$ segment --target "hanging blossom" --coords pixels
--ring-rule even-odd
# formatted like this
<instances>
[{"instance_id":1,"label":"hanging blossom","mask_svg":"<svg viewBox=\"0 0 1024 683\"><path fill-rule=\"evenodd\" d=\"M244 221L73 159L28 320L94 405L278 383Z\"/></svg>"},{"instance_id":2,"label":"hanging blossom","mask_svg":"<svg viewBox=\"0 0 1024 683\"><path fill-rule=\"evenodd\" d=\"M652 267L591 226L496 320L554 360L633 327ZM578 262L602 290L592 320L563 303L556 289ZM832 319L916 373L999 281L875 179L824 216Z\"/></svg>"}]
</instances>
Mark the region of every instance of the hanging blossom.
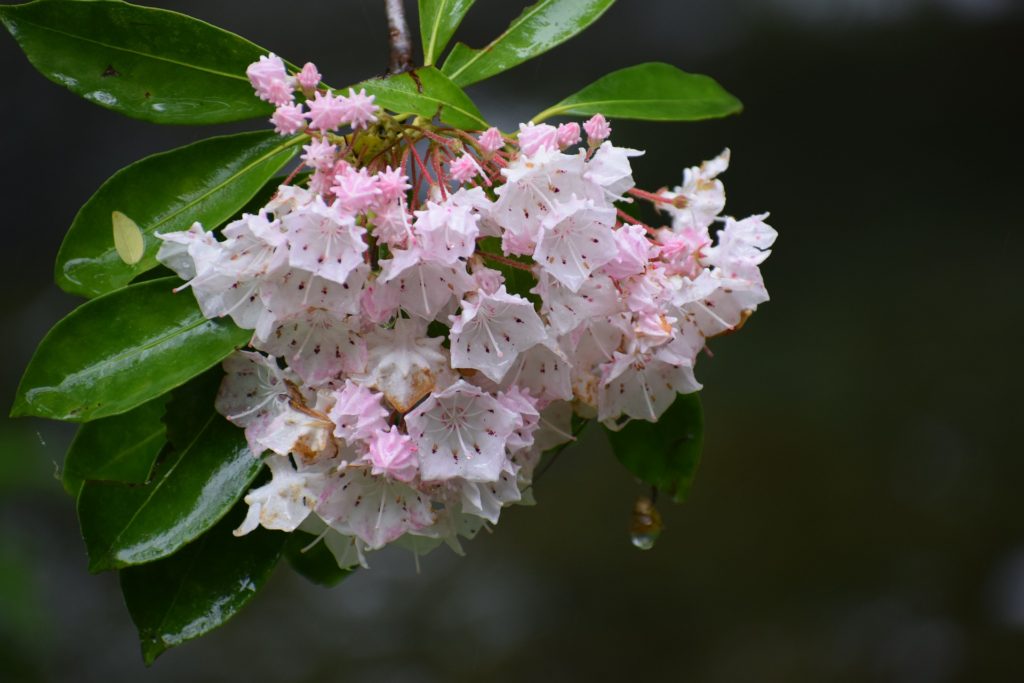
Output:
<instances>
[{"instance_id":1,"label":"hanging blossom","mask_svg":"<svg viewBox=\"0 0 1024 683\"><path fill-rule=\"evenodd\" d=\"M657 421L680 393L698 391L693 365L710 338L737 330L768 295L759 269L776 237L764 214L738 219L723 214L729 152L683 172L681 185L651 193L634 187L631 160L643 153L612 144L610 123L602 116L556 126L526 123L512 136L492 128L477 136L421 121L391 119L362 91L337 94L322 87L315 64L289 74L281 59L269 54L246 71L259 97L277 105L271 121L278 133L307 135L302 157L306 180L282 185L266 206L223 227L217 238L197 223L185 231L166 234L157 258L184 278L207 318L227 317L253 333L250 348L229 356L216 408L244 431L251 451L268 465L272 479L244 497L250 511L236 535L260 527L288 531L301 529L320 536L343 566L366 562L366 553L396 542L420 554L444 542L456 549L509 505L533 500L529 490L542 451L572 439L569 418L573 411L617 430L630 420ZM643 204L667 224L655 228L633 217Z\"/></svg>"}]
</instances>

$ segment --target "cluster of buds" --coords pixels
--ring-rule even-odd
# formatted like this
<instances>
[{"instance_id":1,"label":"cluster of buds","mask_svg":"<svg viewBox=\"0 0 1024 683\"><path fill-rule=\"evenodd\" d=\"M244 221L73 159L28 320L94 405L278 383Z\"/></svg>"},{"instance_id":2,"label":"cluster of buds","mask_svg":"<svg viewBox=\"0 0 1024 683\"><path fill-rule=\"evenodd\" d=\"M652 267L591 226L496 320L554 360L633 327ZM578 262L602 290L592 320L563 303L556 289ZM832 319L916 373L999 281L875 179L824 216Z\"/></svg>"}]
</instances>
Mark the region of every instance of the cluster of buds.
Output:
<instances>
[{"instance_id":1,"label":"cluster of buds","mask_svg":"<svg viewBox=\"0 0 1024 683\"><path fill-rule=\"evenodd\" d=\"M759 270L777 233L759 215L739 220L720 216L726 200L719 176L728 165L728 153L685 171L681 187L649 193L634 187L630 159L642 153L610 143L610 124L599 114L581 125L522 124L513 136L492 128L478 135L413 118L397 119L379 110L364 92L340 97L318 88L320 75L311 63L293 75L271 54L247 72L259 96L279 106L271 120L280 133L308 135L301 166L262 210L228 224L217 238L197 224L188 231L166 234L158 258L187 281L207 318L230 316L239 327L254 330L250 350L228 357L217 409L243 429L254 456L263 456L273 479L246 495L250 513L236 534L256 528L309 531L321 537L343 566L365 562L365 553L395 542L420 554L445 541L455 549L487 523L496 523L503 506L529 501L532 476L543 451L572 439L569 419L574 411L616 430L632 419L656 421L679 394L700 390L692 369L708 338L737 329L767 295ZM654 229L621 209L639 200L652 203L671 224Z\"/></svg>"}]
</instances>

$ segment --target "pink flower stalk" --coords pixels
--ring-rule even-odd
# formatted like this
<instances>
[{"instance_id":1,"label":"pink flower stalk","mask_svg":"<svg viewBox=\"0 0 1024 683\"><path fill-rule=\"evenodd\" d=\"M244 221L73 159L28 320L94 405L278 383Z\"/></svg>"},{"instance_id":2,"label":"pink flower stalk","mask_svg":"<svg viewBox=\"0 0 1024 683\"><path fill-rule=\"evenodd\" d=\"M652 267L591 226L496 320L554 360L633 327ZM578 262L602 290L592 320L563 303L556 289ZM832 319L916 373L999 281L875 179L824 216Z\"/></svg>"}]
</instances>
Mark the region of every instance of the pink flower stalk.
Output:
<instances>
[{"instance_id":1,"label":"pink flower stalk","mask_svg":"<svg viewBox=\"0 0 1024 683\"><path fill-rule=\"evenodd\" d=\"M589 145L590 144L595 146L610 136L611 131L611 127L608 121L600 114L596 114L583 124L583 128L587 132Z\"/></svg>"}]
</instances>

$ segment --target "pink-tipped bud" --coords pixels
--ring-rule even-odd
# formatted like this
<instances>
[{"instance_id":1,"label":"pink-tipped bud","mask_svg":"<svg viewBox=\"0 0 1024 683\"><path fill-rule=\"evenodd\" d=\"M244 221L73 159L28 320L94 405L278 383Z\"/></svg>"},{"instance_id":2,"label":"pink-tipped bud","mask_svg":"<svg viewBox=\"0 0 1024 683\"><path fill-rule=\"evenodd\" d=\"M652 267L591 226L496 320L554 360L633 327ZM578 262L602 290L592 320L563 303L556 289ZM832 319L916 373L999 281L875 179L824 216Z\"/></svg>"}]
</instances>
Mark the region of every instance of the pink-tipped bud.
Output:
<instances>
[{"instance_id":1,"label":"pink-tipped bud","mask_svg":"<svg viewBox=\"0 0 1024 683\"><path fill-rule=\"evenodd\" d=\"M307 97L312 95L321 79L321 75L314 64L308 61L297 75L297 80Z\"/></svg>"},{"instance_id":2,"label":"pink-tipped bud","mask_svg":"<svg viewBox=\"0 0 1024 683\"><path fill-rule=\"evenodd\" d=\"M580 126L576 121L559 125L557 131L557 140L560 148L564 149L580 142L581 138Z\"/></svg>"},{"instance_id":3,"label":"pink-tipped bud","mask_svg":"<svg viewBox=\"0 0 1024 683\"><path fill-rule=\"evenodd\" d=\"M504 146L505 142L500 130L495 127L491 127L480 135L478 139L481 147L487 154L492 154Z\"/></svg>"},{"instance_id":4,"label":"pink-tipped bud","mask_svg":"<svg viewBox=\"0 0 1024 683\"><path fill-rule=\"evenodd\" d=\"M290 103L279 105L269 121L274 124L276 132L282 135L289 135L295 133L305 127L306 121L302 104L297 104Z\"/></svg>"},{"instance_id":5,"label":"pink-tipped bud","mask_svg":"<svg viewBox=\"0 0 1024 683\"><path fill-rule=\"evenodd\" d=\"M608 138L611 132L611 127L608 121L600 114L596 114L582 125L588 136L588 141L591 145L595 145Z\"/></svg>"},{"instance_id":6,"label":"pink-tipped bud","mask_svg":"<svg viewBox=\"0 0 1024 683\"><path fill-rule=\"evenodd\" d=\"M449 171L452 178L460 184L468 182L482 172L481 168L474 158L468 154L464 154L451 163Z\"/></svg>"}]
</instances>

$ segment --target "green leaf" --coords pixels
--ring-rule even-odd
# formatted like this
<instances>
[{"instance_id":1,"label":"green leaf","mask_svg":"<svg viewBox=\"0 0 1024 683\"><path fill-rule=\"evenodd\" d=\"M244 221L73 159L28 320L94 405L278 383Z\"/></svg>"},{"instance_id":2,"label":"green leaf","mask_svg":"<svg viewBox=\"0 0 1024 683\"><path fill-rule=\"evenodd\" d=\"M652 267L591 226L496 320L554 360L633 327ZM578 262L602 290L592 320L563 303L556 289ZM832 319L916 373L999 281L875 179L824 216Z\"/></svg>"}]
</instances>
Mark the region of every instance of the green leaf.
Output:
<instances>
[{"instance_id":1,"label":"green leaf","mask_svg":"<svg viewBox=\"0 0 1024 683\"><path fill-rule=\"evenodd\" d=\"M285 554L290 564L295 571L312 582L325 587L333 587L351 574L355 569L344 569L340 568L336 559L322 539L318 540L316 536L304 532L294 531L288 535L288 540L285 547Z\"/></svg>"},{"instance_id":2,"label":"green leaf","mask_svg":"<svg viewBox=\"0 0 1024 683\"><path fill-rule=\"evenodd\" d=\"M118 1L39 0L25 4L0 6L0 19L41 74L92 102L134 118L164 124L211 124L269 116L273 108L256 97L245 73L247 66L268 51L238 36L188 16L166 10L136 6Z\"/></svg>"},{"instance_id":3,"label":"green leaf","mask_svg":"<svg viewBox=\"0 0 1024 683\"><path fill-rule=\"evenodd\" d=\"M172 289L181 280L166 278L135 284L85 303L54 326L39 345L21 380L11 416L31 415L56 419L84 422L125 412L161 395L216 364L251 337L251 331L238 329L229 319L206 320L190 291L175 294Z\"/></svg>"},{"instance_id":4,"label":"green leaf","mask_svg":"<svg viewBox=\"0 0 1024 683\"><path fill-rule=\"evenodd\" d=\"M461 21L475 0L418 0L420 30L424 56L424 65L429 66L433 65L444 50Z\"/></svg>"},{"instance_id":5,"label":"green leaf","mask_svg":"<svg viewBox=\"0 0 1024 683\"><path fill-rule=\"evenodd\" d=\"M161 242L153 233L186 230L197 220L209 231L237 213L295 154L303 136L284 139L269 130L211 138L140 160L119 171L106 181L78 212L60 248L55 269L55 278L60 287L70 293L91 297L123 287L140 274L156 266L156 254ZM136 223L143 234L144 253L134 264L126 263L118 253L111 229L111 214L119 211Z\"/></svg>"},{"instance_id":6,"label":"green leaf","mask_svg":"<svg viewBox=\"0 0 1024 683\"><path fill-rule=\"evenodd\" d=\"M540 0L523 11L500 36L483 48L474 49L457 42L441 69L458 85L464 87L498 74L547 51L571 38L582 31L595 21L613 4L614 0Z\"/></svg>"},{"instance_id":7,"label":"green leaf","mask_svg":"<svg viewBox=\"0 0 1024 683\"><path fill-rule=\"evenodd\" d=\"M488 125L473 102L460 88L434 67L423 67L409 72L364 81L355 86L356 89L365 88L368 94L376 96L375 103L394 112L415 114L430 119L437 115L442 122L466 130L484 130Z\"/></svg>"},{"instance_id":8,"label":"green leaf","mask_svg":"<svg viewBox=\"0 0 1024 683\"><path fill-rule=\"evenodd\" d=\"M626 68L610 73L534 117L533 122L539 122L551 116L562 114L589 115L600 113L609 117L664 121L690 121L722 117L740 112L742 103L711 78L703 75L687 73L671 65L653 62Z\"/></svg>"},{"instance_id":9,"label":"green leaf","mask_svg":"<svg viewBox=\"0 0 1024 683\"><path fill-rule=\"evenodd\" d=\"M671 496L678 502L684 501L688 495L700 458L703 439L703 420L699 395L693 393L678 396L671 407L654 423L638 420L631 421L620 431L607 431L615 456L635 476Z\"/></svg>"},{"instance_id":10,"label":"green leaf","mask_svg":"<svg viewBox=\"0 0 1024 683\"><path fill-rule=\"evenodd\" d=\"M236 538L231 534L245 516L246 506L239 505L217 525L173 556L148 564L120 571L120 582L126 605L138 630L144 662L148 665L168 649L205 634L228 621L261 589L279 560L287 534L258 528L246 536Z\"/></svg>"},{"instance_id":11,"label":"green leaf","mask_svg":"<svg viewBox=\"0 0 1024 683\"><path fill-rule=\"evenodd\" d=\"M76 498L86 479L141 484L147 482L157 457L165 444L166 428L163 419L169 393L142 404L127 413L97 420L81 426L71 444L63 466L62 481L66 491Z\"/></svg>"},{"instance_id":12,"label":"green leaf","mask_svg":"<svg viewBox=\"0 0 1024 683\"><path fill-rule=\"evenodd\" d=\"M190 443L173 451L158 465L150 482L141 486L102 482L85 482L78 499L78 514L89 557L89 570L95 572L150 562L170 555L201 535L223 517L248 488L263 465L249 450L243 432L214 411L210 405L206 422Z\"/></svg>"}]
</instances>

